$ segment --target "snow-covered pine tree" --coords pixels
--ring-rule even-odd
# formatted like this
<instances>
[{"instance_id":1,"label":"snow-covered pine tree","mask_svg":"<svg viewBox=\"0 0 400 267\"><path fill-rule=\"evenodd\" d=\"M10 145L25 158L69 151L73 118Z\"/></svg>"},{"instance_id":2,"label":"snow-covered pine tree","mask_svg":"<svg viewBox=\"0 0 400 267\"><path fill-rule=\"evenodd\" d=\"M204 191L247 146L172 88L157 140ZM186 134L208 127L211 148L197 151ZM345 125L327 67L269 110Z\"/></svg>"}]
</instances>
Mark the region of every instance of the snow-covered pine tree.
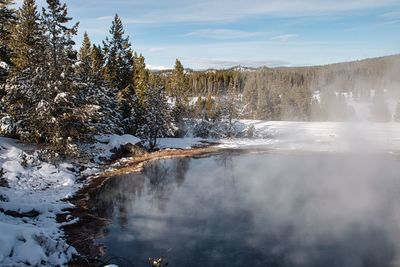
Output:
<instances>
[{"instance_id":1,"label":"snow-covered pine tree","mask_svg":"<svg viewBox=\"0 0 400 267\"><path fill-rule=\"evenodd\" d=\"M124 37L124 31L122 22L118 15L116 14L110 30L111 37L103 41L103 47L105 64L104 71L104 77L110 86L115 89L114 95L118 105L118 109L121 115L121 125L126 133L135 133L136 121L135 114L138 109L137 105L138 101L132 84L133 70L134 65L133 58L133 54L128 36Z\"/></svg>"},{"instance_id":2,"label":"snow-covered pine tree","mask_svg":"<svg viewBox=\"0 0 400 267\"><path fill-rule=\"evenodd\" d=\"M104 74L105 80L109 82L111 86L115 87L119 90L125 89L131 82L133 62L133 55L129 38L124 36L124 31L122 22L118 15L116 14L109 32L111 36L109 39L108 36L104 42L103 40L103 46L105 58L105 65Z\"/></svg>"},{"instance_id":3,"label":"snow-covered pine tree","mask_svg":"<svg viewBox=\"0 0 400 267\"><path fill-rule=\"evenodd\" d=\"M70 27L69 26L72 19L68 15L67 6L58 0L47 0L47 9L43 8L42 22L44 26L48 44L46 48L47 69L45 78L47 85L44 92L42 92L42 99L39 103L36 109L37 113L33 120L36 127L36 132L45 143L49 143L54 150L59 152L66 153L75 152L76 147L74 143L92 138L89 125L87 123L87 113L82 111L85 107L83 100L79 98L81 89L75 84L76 80L74 65L76 62L76 52L73 47L75 43L71 38L77 33L78 23Z\"/></svg>"},{"instance_id":4,"label":"snow-covered pine tree","mask_svg":"<svg viewBox=\"0 0 400 267\"><path fill-rule=\"evenodd\" d=\"M219 98L219 102L218 104L222 121L226 126L225 133L226 131L227 136L232 136L234 133L233 125L235 121L239 119L240 113L240 100L238 96L237 89L233 83L234 82L231 82L225 95L224 95Z\"/></svg>"},{"instance_id":5,"label":"snow-covered pine tree","mask_svg":"<svg viewBox=\"0 0 400 267\"><path fill-rule=\"evenodd\" d=\"M74 83L74 90L75 92L74 101L76 112L83 114L86 119L82 122L87 128L89 133L95 134L108 133L121 133L120 129L117 125L119 120L118 113L114 110L118 109L117 104L111 90L103 79L101 75L103 60L100 47L94 46L92 48L90 39L87 33L84 34L83 42L78 54L78 62L75 66L75 71L78 78Z\"/></svg>"},{"instance_id":6,"label":"snow-covered pine tree","mask_svg":"<svg viewBox=\"0 0 400 267\"><path fill-rule=\"evenodd\" d=\"M43 8L43 23L45 26L47 37L48 45L47 49L49 81L52 82L61 82L61 87L68 87L72 77L72 67L76 60L76 52L73 47L75 43L71 37L76 36L79 23L77 23L70 27L68 25L72 19L68 15L67 7L65 3L63 4L58 0L47 0L47 10Z\"/></svg>"},{"instance_id":7,"label":"snow-covered pine tree","mask_svg":"<svg viewBox=\"0 0 400 267\"><path fill-rule=\"evenodd\" d=\"M11 74L7 81L6 88L6 95L4 102L7 112L17 123L20 137L28 139L32 138L30 129L32 125L30 117L35 113L34 109L40 100L45 84L44 70L45 66L45 60L44 53L46 44L35 1L33 0L24 0L22 7L17 11L16 23L10 38L9 45L13 64L11 70Z\"/></svg>"},{"instance_id":8,"label":"snow-covered pine tree","mask_svg":"<svg viewBox=\"0 0 400 267\"><path fill-rule=\"evenodd\" d=\"M148 143L150 149L154 149L157 144L157 138L167 136L172 134L173 132L172 122L170 114L170 108L165 94L165 90L160 87L150 87L146 92L145 96L144 109L144 113L143 122L139 129L138 133L141 138Z\"/></svg>"},{"instance_id":9,"label":"snow-covered pine tree","mask_svg":"<svg viewBox=\"0 0 400 267\"><path fill-rule=\"evenodd\" d=\"M6 77L8 73L8 66L11 65L11 59L10 50L8 46L9 40L11 36L11 32L13 25L15 21L15 10L11 7L15 2L12 0L0 0L0 85L5 82Z\"/></svg>"}]
</instances>

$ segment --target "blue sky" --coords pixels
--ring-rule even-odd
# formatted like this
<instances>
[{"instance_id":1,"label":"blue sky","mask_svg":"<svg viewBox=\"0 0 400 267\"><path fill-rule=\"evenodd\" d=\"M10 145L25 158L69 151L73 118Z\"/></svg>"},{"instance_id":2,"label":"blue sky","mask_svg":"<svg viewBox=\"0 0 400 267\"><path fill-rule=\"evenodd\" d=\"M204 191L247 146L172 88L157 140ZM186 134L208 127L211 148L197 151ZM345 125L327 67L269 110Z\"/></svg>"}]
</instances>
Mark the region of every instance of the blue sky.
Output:
<instances>
[{"instance_id":1,"label":"blue sky","mask_svg":"<svg viewBox=\"0 0 400 267\"><path fill-rule=\"evenodd\" d=\"M203 0L199 1L177 0L66 0L70 14L76 21L80 21L80 32L76 39L80 44L84 30L87 31L93 41L99 43L107 36L114 14L118 12L124 23L126 32L130 37L134 50L143 54L148 65L152 68L172 67L177 57L185 66L196 69L215 68L225 68L240 64L253 67L264 65L272 67L281 66L318 65L400 53L400 0ZM45 0L39 0L40 5Z\"/></svg>"}]
</instances>

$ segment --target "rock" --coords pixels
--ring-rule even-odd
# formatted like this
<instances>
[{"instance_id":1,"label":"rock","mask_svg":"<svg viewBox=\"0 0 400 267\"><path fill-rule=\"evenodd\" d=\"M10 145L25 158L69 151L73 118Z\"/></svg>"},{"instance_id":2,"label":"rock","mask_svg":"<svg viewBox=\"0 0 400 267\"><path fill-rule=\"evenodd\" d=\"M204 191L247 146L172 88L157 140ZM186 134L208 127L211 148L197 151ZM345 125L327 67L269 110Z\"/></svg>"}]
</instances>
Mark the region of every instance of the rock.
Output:
<instances>
[{"instance_id":1,"label":"rock","mask_svg":"<svg viewBox=\"0 0 400 267\"><path fill-rule=\"evenodd\" d=\"M134 156L137 156L142 155L147 153L146 149L139 143L137 144L133 144L129 143L122 146L125 152L126 152Z\"/></svg>"},{"instance_id":2,"label":"rock","mask_svg":"<svg viewBox=\"0 0 400 267\"><path fill-rule=\"evenodd\" d=\"M1 208L0 207L0 212L4 213L6 215L11 216L17 218L22 218L26 217L30 218L34 218L40 215L40 213L38 211L34 210L32 210L28 212L20 212L9 210L5 210Z\"/></svg>"}]
</instances>

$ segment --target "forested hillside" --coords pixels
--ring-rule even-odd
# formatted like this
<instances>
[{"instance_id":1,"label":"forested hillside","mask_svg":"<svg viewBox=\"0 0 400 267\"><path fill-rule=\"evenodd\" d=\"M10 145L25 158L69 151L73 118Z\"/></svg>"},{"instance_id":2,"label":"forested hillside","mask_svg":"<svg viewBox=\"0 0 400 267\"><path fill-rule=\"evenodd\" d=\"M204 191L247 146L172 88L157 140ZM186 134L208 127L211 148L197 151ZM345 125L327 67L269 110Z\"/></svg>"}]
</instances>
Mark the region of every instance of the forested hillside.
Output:
<instances>
[{"instance_id":1,"label":"forested hillside","mask_svg":"<svg viewBox=\"0 0 400 267\"><path fill-rule=\"evenodd\" d=\"M242 96L242 103L245 108L243 116L247 118L279 120L285 119L296 120L342 120L352 118L354 111L351 106L347 106L350 97L352 101L363 102L372 102L375 91L378 98L382 95L386 98L398 99L400 92L400 78L398 74L400 67L400 55L389 56L352 62L334 64L323 66L276 68L263 67L259 69L238 67L225 70L187 71L188 81L188 91L192 97L203 96L202 97L224 95L231 91ZM388 116L378 118L376 120L389 120ZM168 77L171 72L163 71L163 75ZM168 81L165 86L168 88ZM380 98L375 101L382 101Z\"/></svg>"}]
</instances>

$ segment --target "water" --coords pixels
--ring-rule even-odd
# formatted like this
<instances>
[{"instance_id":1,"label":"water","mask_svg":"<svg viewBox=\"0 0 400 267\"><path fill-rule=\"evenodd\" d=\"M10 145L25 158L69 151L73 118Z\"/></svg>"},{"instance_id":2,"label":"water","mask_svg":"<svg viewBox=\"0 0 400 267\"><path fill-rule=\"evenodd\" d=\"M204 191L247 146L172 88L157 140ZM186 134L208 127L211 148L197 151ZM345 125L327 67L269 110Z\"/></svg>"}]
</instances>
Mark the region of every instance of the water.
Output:
<instances>
[{"instance_id":1,"label":"water","mask_svg":"<svg viewBox=\"0 0 400 267\"><path fill-rule=\"evenodd\" d=\"M125 266L148 266L147 258L165 256L171 266L359 266L397 266L400 249L400 163L392 159L366 156L253 154L236 155L226 154L204 158L182 158L157 161L148 165L142 174L131 174L114 178L107 182L96 197L92 199L96 206L96 213L100 216L111 219L112 223L105 229L106 235L97 241L107 246L106 252L110 255L126 258L132 263Z\"/></svg>"}]
</instances>

